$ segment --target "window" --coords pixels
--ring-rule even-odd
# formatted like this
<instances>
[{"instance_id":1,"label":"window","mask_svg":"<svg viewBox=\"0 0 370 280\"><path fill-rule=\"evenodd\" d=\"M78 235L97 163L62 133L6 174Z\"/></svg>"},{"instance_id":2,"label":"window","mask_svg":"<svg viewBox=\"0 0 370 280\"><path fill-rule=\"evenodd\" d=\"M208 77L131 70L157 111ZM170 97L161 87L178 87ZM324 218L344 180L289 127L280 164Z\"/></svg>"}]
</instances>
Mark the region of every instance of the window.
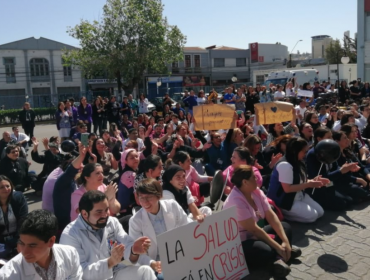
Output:
<instances>
[{"instance_id":1,"label":"window","mask_svg":"<svg viewBox=\"0 0 370 280\"><path fill-rule=\"evenodd\" d=\"M72 81L72 69L71 65L65 65L65 62L62 58L63 71L64 77L64 81Z\"/></svg>"},{"instance_id":2,"label":"window","mask_svg":"<svg viewBox=\"0 0 370 280\"><path fill-rule=\"evenodd\" d=\"M3 63L5 67L6 83L16 83L15 72L15 58L3 58Z\"/></svg>"},{"instance_id":3,"label":"window","mask_svg":"<svg viewBox=\"0 0 370 280\"><path fill-rule=\"evenodd\" d=\"M194 67L199 68L201 67L200 59L200 55L194 55Z\"/></svg>"},{"instance_id":4,"label":"window","mask_svg":"<svg viewBox=\"0 0 370 280\"><path fill-rule=\"evenodd\" d=\"M225 59L223 58L214 58L214 67L225 67Z\"/></svg>"},{"instance_id":5,"label":"window","mask_svg":"<svg viewBox=\"0 0 370 280\"><path fill-rule=\"evenodd\" d=\"M264 84L265 80L265 76L263 75L256 75L256 83L259 84Z\"/></svg>"},{"instance_id":6,"label":"window","mask_svg":"<svg viewBox=\"0 0 370 280\"><path fill-rule=\"evenodd\" d=\"M191 55L185 55L185 67L187 68L191 68L192 67L191 64Z\"/></svg>"},{"instance_id":7,"label":"window","mask_svg":"<svg viewBox=\"0 0 370 280\"><path fill-rule=\"evenodd\" d=\"M41 58L34 58L30 60L30 67L31 77L31 81L48 81L50 80L49 71L49 64L47 59Z\"/></svg>"},{"instance_id":8,"label":"window","mask_svg":"<svg viewBox=\"0 0 370 280\"><path fill-rule=\"evenodd\" d=\"M174 62L172 64L172 73L179 73L179 65L178 61Z\"/></svg>"},{"instance_id":9,"label":"window","mask_svg":"<svg viewBox=\"0 0 370 280\"><path fill-rule=\"evenodd\" d=\"M236 67L245 67L246 65L246 58L236 58Z\"/></svg>"}]
</instances>

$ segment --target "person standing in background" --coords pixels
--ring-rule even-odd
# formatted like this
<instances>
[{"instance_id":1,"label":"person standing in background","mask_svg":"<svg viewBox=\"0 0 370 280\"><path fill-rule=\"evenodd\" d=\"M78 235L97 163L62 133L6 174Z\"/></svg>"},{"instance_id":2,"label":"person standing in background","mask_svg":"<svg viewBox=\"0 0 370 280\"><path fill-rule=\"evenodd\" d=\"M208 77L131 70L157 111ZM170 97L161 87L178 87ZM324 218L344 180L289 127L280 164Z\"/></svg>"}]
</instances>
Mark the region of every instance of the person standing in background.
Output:
<instances>
[{"instance_id":1,"label":"person standing in background","mask_svg":"<svg viewBox=\"0 0 370 280\"><path fill-rule=\"evenodd\" d=\"M19 121L20 121L26 135L30 137L28 138L31 139L34 135L35 119L35 112L30 108L30 104L29 102L25 102L23 108L23 110L19 112ZM29 141L28 143L30 147L32 145L32 141L30 139Z\"/></svg>"},{"instance_id":2,"label":"person standing in background","mask_svg":"<svg viewBox=\"0 0 370 280\"><path fill-rule=\"evenodd\" d=\"M78 107L78 111L79 119L83 121L86 125L89 133L91 133L92 119L92 109L91 105L87 103L87 101L86 97L82 96L80 100L80 104Z\"/></svg>"}]
</instances>

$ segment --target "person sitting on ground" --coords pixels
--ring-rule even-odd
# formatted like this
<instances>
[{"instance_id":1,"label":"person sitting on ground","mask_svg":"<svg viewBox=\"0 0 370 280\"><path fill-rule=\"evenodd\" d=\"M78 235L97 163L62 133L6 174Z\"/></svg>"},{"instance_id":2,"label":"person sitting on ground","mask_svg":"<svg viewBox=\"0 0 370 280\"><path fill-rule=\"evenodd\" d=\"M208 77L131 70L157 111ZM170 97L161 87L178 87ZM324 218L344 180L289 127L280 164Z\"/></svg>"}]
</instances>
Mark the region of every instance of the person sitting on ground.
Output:
<instances>
[{"instance_id":1,"label":"person sitting on ground","mask_svg":"<svg viewBox=\"0 0 370 280\"><path fill-rule=\"evenodd\" d=\"M163 275L161 275L161 263L159 253L157 238L158 235L189 223L192 222L178 203L173 200L161 200L163 194L163 190L161 184L153 178L146 178L139 182L136 188L136 192L138 200L143 207L130 219L129 234L133 239L137 239L146 236L150 239L153 244L149 249L147 253L149 257L147 265L150 265L157 275L157 280L163 280ZM161 222L157 223L159 219Z\"/></svg>"},{"instance_id":2,"label":"person sitting on ground","mask_svg":"<svg viewBox=\"0 0 370 280\"><path fill-rule=\"evenodd\" d=\"M33 149L31 152L31 156L32 160L39 164L43 164L43 169L37 177L37 181L32 183L32 187L36 192L37 195L41 195L43 186L46 179L49 174L60 165L63 160L64 156L59 149L59 142L56 136L49 139L46 138L42 139L45 149L44 155L39 155L38 151L38 147L39 143L35 137L32 138L33 145Z\"/></svg>"},{"instance_id":3,"label":"person sitting on ground","mask_svg":"<svg viewBox=\"0 0 370 280\"><path fill-rule=\"evenodd\" d=\"M0 141L0 160L4 158L6 155L5 151L7 146L11 144L16 144L16 140L12 139L11 136L10 132L6 131L3 132L3 137ZM21 145L20 150L20 154L19 156L26 159L26 152L25 150Z\"/></svg>"},{"instance_id":4,"label":"person sitting on ground","mask_svg":"<svg viewBox=\"0 0 370 280\"><path fill-rule=\"evenodd\" d=\"M51 213L45 210L33 210L26 218L22 224L19 231L20 237L18 243L18 248L19 254L4 265L0 270L0 280L20 280L43 279L61 279L82 280L83 272L80 263L80 259L76 249L70 246L55 244L58 227L58 223L56 217Z\"/></svg>"},{"instance_id":5,"label":"person sitting on ground","mask_svg":"<svg viewBox=\"0 0 370 280\"><path fill-rule=\"evenodd\" d=\"M265 195L258 187L253 169L249 166L245 165L241 165L234 170L231 181L235 186L222 206L226 209L236 206L237 216L239 231L243 249L247 264L249 268L265 267L273 264L273 275L276 277L286 277L290 272L290 268L286 263L291 260L297 258L302 254L299 248L292 246L292 230L289 224L285 222L280 222L278 218L270 206Z\"/></svg>"},{"instance_id":6,"label":"person sitting on ground","mask_svg":"<svg viewBox=\"0 0 370 280\"><path fill-rule=\"evenodd\" d=\"M23 158L19 157L19 153L20 147L16 145L8 145L6 149L5 148L6 156L0 162L0 174L5 176L9 178L13 183L15 187L15 190L23 192L30 187L31 180L28 173L29 163Z\"/></svg>"},{"instance_id":7,"label":"person sitting on ground","mask_svg":"<svg viewBox=\"0 0 370 280\"><path fill-rule=\"evenodd\" d=\"M112 216L118 213L120 209L120 203L116 200L117 184L111 181L108 186L103 183L103 170L102 166L98 163L90 163L84 166L80 176L77 181L79 188L72 193L71 198L71 212L70 210L71 221L74 221L77 217L79 213L78 205L81 198L83 194L90 190L98 190L106 194L109 204L109 211Z\"/></svg>"},{"instance_id":8,"label":"person sitting on ground","mask_svg":"<svg viewBox=\"0 0 370 280\"><path fill-rule=\"evenodd\" d=\"M12 129L13 133L11 134L11 138L16 141L16 145L21 146L25 149L28 147L28 142L30 141L30 137L28 136L24 133L19 132L19 130L18 126L13 126Z\"/></svg>"},{"instance_id":9,"label":"person sitting on ground","mask_svg":"<svg viewBox=\"0 0 370 280\"><path fill-rule=\"evenodd\" d=\"M318 218L323 217L324 211L322 207L308 195L305 195L304 190L323 187L331 182L327 179L319 176L309 180L307 179L306 170L304 163L304 159L308 150L308 144L304 139L294 137L288 141L285 156L281 158L274 168L271 178L267 196L275 202L277 206L281 209L286 220L307 223L315 222Z\"/></svg>"},{"instance_id":10,"label":"person sitting on ground","mask_svg":"<svg viewBox=\"0 0 370 280\"><path fill-rule=\"evenodd\" d=\"M190 190L186 185L186 172L183 168L176 164L172 164L167 168L163 175L163 199L173 199L177 201L184 210L189 216L189 218L199 221L202 221L206 215L208 216L212 214L212 210L208 207L204 206L199 209L198 208L195 203L195 199L192 195Z\"/></svg>"},{"instance_id":11,"label":"person sitting on ground","mask_svg":"<svg viewBox=\"0 0 370 280\"><path fill-rule=\"evenodd\" d=\"M19 236L19 229L24 219L28 213L28 206L24 195L20 192L14 190L14 186L10 179L5 176L0 175L0 204L1 208L0 217L0 244L3 244L4 247L2 251L0 251L0 259L9 259L13 256L16 251L17 244Z\"/></svg>"},{"instance_id":12,"label":"person sitting on ground","mask_svg":"<svg viewBox=\"0 0 370 280\"><path fill-rule=\"evenodd\" d=\"M186 181L187 185L191 192L195 200L195 204L199 207L204 203L204 198L210 196L210 183L213 179L213 177L209 176L200 175L192 165L191 159L188 153L182 151L178 151L172 159L167 159L178 165L186 171ZM209 204L206 204L212 208L214 207Z\"/></svg>"},{"instance_id":13,"label":"person sitting on ground","mask_svg":"<svg viewBox=\"0 0 370 280\"><path fill-rule=\"evenodd\" d=\"M102 164L101 165L103 169L104 180L104 184L108 184L110 182L114 180L117 184L118 182L118 176L117 172L111 172L112 168L114 170L118 170L118 163L112 153L105 152L106 147L103 139L102 138L98 138L93 141L92 146L92 147L88 149L90 156L89 162L96 163Z\"/></svg>"},{"instance_id":14,"label":"person sitting on ground","mask_svg":"<svg viewBox=\"0 0 370 280\"><path fill-rule=\"evenodd\" d=\"M80 257L80 263L83 270L83 279L115 279L152 280L156 279L154 272L150 266L144 265L135 265L136 263L143 264L149 263L149 256L146 255L151 243L150 239L144 236L134 240L124 231L121 225L116 218L109 216L109 204L107 196L101 192L96 190L86 192L81 198L79 204L79 214L77 219L69 224L64 230L61 236L60 244L65 244L76 248ZM121 262L123 258L133 264L128 266Z\"/></svg>"},{"instance_id":15,"label":"person sitting on ground","mask_svg":"<svg viewBox=\"0 0 370 280\"><path fill-rule=\"evenodd\" d=\"M80 123L82 124L78 124L78 132L74 134L72 138L73 140L76 144L76 147L81 141L81 134L86 133L88 133L88 128L86 124L84 123Z\"/></svg>"}]
</instances>

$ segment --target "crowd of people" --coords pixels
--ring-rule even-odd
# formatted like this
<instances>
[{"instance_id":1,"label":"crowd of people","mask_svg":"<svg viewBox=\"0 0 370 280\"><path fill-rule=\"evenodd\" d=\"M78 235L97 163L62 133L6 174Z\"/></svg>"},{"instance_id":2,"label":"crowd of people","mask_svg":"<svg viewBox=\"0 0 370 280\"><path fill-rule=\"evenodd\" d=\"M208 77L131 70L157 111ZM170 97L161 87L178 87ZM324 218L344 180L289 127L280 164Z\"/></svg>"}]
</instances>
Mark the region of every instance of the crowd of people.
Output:
<instances>
[{"instance_id":1,"label":"crowd of people","mask_svg":"<svg viewBox=\"0 0 370 280\"><path fill-rule=\"evenodd\" d=\"M168 93L163 100L163 111L148 111L149 102L142 93L137 101L130 94L119 104L114 96L107 98L97 97L90 105L84 96L76 108L73 99L59 102L55 115L57 134L40 140L34 135L35 117L29 103L25 103L19 118L25 133L15 126L11 132L4 130L0 145L0 205L0 258L9 260L0 271L0 279L32 279L36 275L45 279L163 279L156 236L177 227L194 222L202 223L215 209L208 199L215 172L221 169L226 185L223 198L223 208L236 207L242 245L249 268L270 267L275 276L283 277L289 274L291 261L301 255L300 249L292 244L293 232L288 222L313 223L328 211L344 211L370 199L370 97L369 84L360 85L355 80L350 88L343 81L338 88L326 82L298 85L294 78L285 85L227 87L224 91L221 100L213 89L207 96L202 90L197 93L185 91L182 102L173 107ZM200 105L211 106L216 102L235 106L234 120L236 128L216 131L196 131L193 108ZM266 125L257 124L254 109L254 103L281 100L294 103L291 121ZM321 168L314 151L316 145L325 138L338 142L341 152L339 160ZM23 192L31 187L42 197L42 209L29 212ZM44 165L39 175L29 171L29 151L33 161ZM297 96L297 88L313 91L311 98ZM44 146L43 154L38 153L39 142Z\"/></svg>"}]
</instances>

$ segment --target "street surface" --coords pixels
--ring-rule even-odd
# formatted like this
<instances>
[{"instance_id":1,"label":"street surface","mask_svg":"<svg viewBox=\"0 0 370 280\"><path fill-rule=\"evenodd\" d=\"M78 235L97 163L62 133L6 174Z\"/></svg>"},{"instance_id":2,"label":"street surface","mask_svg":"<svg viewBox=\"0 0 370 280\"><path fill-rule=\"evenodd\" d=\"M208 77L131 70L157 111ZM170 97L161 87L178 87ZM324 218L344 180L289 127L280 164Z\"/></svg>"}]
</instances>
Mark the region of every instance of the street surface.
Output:
<instances>
[{"instance_id":1,"label":"street surface","mask_svg":"<svg viewBox=\"0 0 370 280\"><path fill-rule=\"evenodd\" d=\"M292 272L286 279L318 279L322 280L341 279L361 279L366 280L370 279L370 230L370 208L366 202L355 207L355 209L347 212L326 212L323 218L312 224L307 224L291 223L293 230L293 244L302 249L302 257L291 265ZM38 140L58 134L57 130L55 125L37 125L35 128L35 135ZM41 198L36 196L32 190L25 193L29 206L29 211L41 208ZM258 270L260 271L252 271L251 275L244 279L255 280L273 279L267 271ZM38 173L42 170L42 166L32 161L30 155L30 149L28 160L32 163L29 170L33 170ZM12 131L10 127L8 128L0 128L1 135L4 130ZM38 149L41 154L43 146L41 142Z\"/></svg>"}]
</instances>

